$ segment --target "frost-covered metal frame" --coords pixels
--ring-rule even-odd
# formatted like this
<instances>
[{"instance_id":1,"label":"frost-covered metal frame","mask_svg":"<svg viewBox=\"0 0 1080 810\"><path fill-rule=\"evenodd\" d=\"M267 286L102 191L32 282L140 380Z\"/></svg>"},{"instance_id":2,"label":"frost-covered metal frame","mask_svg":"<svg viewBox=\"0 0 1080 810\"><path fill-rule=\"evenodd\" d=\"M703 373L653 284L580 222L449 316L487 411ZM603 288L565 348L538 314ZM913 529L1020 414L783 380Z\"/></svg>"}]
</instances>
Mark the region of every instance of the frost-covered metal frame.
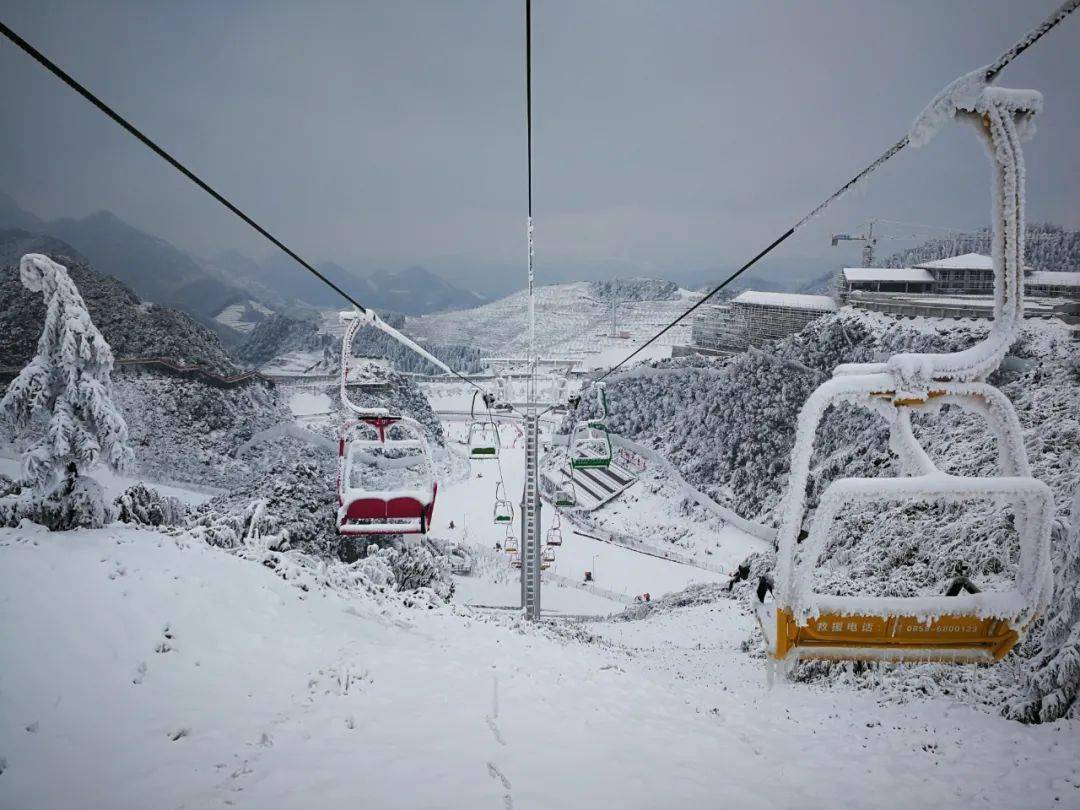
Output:
<instances>
[{"instance_id":1,"label":"frost-covered metal frame","mask_svg":"<svg viewBox=\"0 0 1080 810\"><path fill-rule=\"evenodd\" d=\"M571 433L568 446L568 453L571 470L580 469L608 469L612 460L612 448L607 423L609 414L604 383L594 383L597 393L597 398L601 414L599 419L584 420L576 422Z\"/></svg>"},{"instance_id":2,"label":"frost-covered metal frame","mask_svg":"<svg viewBox=\"0 0 1080 810\"><path fill-rule=\"evenodd\" d=\"M993 167L993 210L994 322L985 339L964 351L944 354L903 352L883 363L842 365L810 396L800 412L778 539L775 602L758 605L758 616L775 657L870 658L933 660L998 660L1011 649L1052 595L1050 535L1054 506L1049 487L1031 477L1017 414L1007 397L984 381L999 365L1015 338L1023 316L1024 168L1020 139L1032 132L1031 117L1042 107L1040 93L972 85L968 77L947 88L912 126L924 140L945 119L957 114L973 122L987 147ZM835 519L850 504L887 501L958 502L988 497L1012 504L1021 549L1013 587L982 593L908 598L838 597L814 593L814 572ZM890 445L906 475L890 478L847 478L832 482L823 493L801 554L798 543L806 510L806 492L816 433L827 408L847 402L881 414L890 425ZM938 468L912 433L911 413L937 409L946 403L981 415L997 441L998 475L990 477L956 477Z\"/></svg>"},{"instance_id":3,"label":"frost-covered metal frame","mask_svg":"<svg viewBox=\"0 0 1080 810\"><path fill-rule=\"evenodd\" d=\"M344 535L424 534L430 526L438 487L423 426L409 417L395 416L391 417L371 417L347 422L343 425L339 442L338 477L338 531ZM414 449L418 451L429 474L430 485L416 488L378 490L349 487L351 459L356 449L364 447ZM398 439L388 436L391 430L406 434Z\"/></svg>"},{"instance_id":4,"label":"frost-covered metal frame","mask_svg":"<svg viewBox=\"0 0 1080 810\"><path fill-rule=\"evenodd\" d=\"M338 508L337 522L339 534L350 536L384 536L402 534L425 534L430 526L438 487L425 429L418 421L402 415L392 414L387 408L360 406L349 398L347 385L352 357L351 349L358 330L366 324L377 326L382 322L372 313L365 314L355 310L342 312L339 317L344 326L341 355L340 396L343 407L358 417L343 423L339 438L337 482ZM430 475L430 486L395 490L368 490L349 487L349 464L354 449L366 446L417 449ZM432 359L424 350L414 347L418 352Z\"/></svg>"}]
</instances>

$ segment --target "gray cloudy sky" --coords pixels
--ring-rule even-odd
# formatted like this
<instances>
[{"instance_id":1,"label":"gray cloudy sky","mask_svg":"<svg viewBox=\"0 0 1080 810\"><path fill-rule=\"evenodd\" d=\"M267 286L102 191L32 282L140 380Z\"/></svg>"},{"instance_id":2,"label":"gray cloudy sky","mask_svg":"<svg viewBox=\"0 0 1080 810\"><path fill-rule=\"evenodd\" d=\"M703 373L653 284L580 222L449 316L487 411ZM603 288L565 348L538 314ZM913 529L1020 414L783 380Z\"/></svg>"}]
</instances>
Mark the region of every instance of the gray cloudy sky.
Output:
<instances>
[{"instance_id":1,"label":"gray cloudy sky","mask_svg":"<svg viewBox=\"0 0 1080 810\"><path fill-rule=\"evenodd\" d=\"M0 17L287 241L316 260L332 259L360 269L409 265L517 267L523 255L524 184L523 3L510 0L451 2L118 2L7 0ZM990 60L1056 6L1057 0L946 0L815 2L687 0L534 0L534 128L538 272L552 275L599 267L669 273L730 267L751 255L901 134L925 102L952 78ZM222 209L6 41L0 43L0 188L43 217L80 216L103 208L180 246L204 254L229 246L260 256L268 249ZM973 227L988 221L988 171L971 134L958 126L921 151L908 150L786 248L780 257L852 261L857 248L829 249L828 232L853 229L870 216L950 227ZM998 83L1041 89L1047 108L1029 152L1029 218L1080 226L1080 14L1011 65Z\"/></svg>"}]
</instances>

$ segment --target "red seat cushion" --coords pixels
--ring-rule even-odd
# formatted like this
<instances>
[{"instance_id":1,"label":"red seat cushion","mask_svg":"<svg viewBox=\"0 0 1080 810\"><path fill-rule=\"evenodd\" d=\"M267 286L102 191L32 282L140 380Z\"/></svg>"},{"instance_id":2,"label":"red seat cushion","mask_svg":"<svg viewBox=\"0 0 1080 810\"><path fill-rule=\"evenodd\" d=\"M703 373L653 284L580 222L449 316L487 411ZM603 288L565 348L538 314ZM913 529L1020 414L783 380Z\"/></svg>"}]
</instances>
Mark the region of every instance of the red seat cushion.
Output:
<instances>
[{"instance_id":1,"label":"red seat cushion","mask_svg":"<svg viewBox=\"0 0 1080 810\"><path fill-rule=\"evenodd\" d=\"M353 500L349 503L346 513L348 519L369 519L380 520L385 519L388 515L387 502L381 499L370 498Z\"/></svg>"},{"instance_id":2,"label":"red seat cushion","mask_svg":"<svg viewBox=\"0 0 1080 810\"><path fill-rule=\"evenodd\" d=\"M414 498L404 497L390 499L386 506L386 516L390 518L419 518L425 514L425 506L419 501Z\"/></svg>"}]
</instances>

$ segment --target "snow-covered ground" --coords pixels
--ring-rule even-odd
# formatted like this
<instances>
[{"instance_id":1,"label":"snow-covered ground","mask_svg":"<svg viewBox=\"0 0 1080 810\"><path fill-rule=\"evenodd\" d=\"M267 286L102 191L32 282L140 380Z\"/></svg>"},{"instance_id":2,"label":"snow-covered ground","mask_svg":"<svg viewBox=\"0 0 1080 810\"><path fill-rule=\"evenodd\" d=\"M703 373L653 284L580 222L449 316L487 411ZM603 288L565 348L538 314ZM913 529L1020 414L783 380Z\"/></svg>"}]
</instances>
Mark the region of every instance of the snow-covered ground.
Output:
<instances>
[{"instance_id":1,"label":"snow-covered ground","mask_svg":"<svg viewBox=\"0 0 1080 810\"><path fill-rule=\"evenodd\" d=\"M270 361L259 366L259 370L265 374L298 375L311 372L312 368L318 365L324 359L321 351L291 351L276 356Z\"/></svg>"},{"instance_id":2,"label":"snow-covered ground","mask_svg":"<svg viewBox=\"0 0 1080 810\"><path fill-rule=\"evenodd\" d=\"M574 808L589 807L1014 807L1075 806L1080 795L1080 729L1075 722L1026 727L943 699L880 706L872 693L781 684L769 689L759 664L739 649L753 631L751 620L733 600L654 614L642 621L566 624L562 637L499 612L410 611L331 591L303 592L256 564L215 549L151 531L117 527L64 535L28 528L0 531L0 660L4 661L0 699L0 806L56 808L237 807L251 808L460 807Z\"/></svg>"},{"instance_id":3,"label":"snow-covered ground","mask_svg":"<svg viewBox=\"0 0 1080 810\"><path fill-rule=\"evenodd\" d=\"M258 323L250 318L252 313L263 316L273 314L271 310L255 300L250 299L230 305L225 308L214 317L215 321L243 333L250 333Z\"/></svg>"}]
</instances>

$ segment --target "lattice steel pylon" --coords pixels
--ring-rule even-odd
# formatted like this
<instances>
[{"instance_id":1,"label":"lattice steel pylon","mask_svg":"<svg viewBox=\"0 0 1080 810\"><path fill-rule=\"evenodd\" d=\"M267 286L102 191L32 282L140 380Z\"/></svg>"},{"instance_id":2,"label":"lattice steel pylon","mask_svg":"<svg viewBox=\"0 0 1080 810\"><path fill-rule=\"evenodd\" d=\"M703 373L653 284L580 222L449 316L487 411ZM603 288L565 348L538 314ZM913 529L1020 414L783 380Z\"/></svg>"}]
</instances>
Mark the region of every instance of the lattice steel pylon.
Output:
<instances>
[{"instance_id":1,"label":"lattice steel pylon","mask_svg":"<svg viewBox=\"0 0 1080 810\"><path fill-rule=\"evenodd\" d=\"M521 503L521 525L522 529L521 546L521 606L526 618L536 620L540 618L541 606L541 519L541 502L539 492L538 446L539 442L538 418L535 404L530 402L526 412L525 429L526 474Z\"/></svg>"}]
</instances>

